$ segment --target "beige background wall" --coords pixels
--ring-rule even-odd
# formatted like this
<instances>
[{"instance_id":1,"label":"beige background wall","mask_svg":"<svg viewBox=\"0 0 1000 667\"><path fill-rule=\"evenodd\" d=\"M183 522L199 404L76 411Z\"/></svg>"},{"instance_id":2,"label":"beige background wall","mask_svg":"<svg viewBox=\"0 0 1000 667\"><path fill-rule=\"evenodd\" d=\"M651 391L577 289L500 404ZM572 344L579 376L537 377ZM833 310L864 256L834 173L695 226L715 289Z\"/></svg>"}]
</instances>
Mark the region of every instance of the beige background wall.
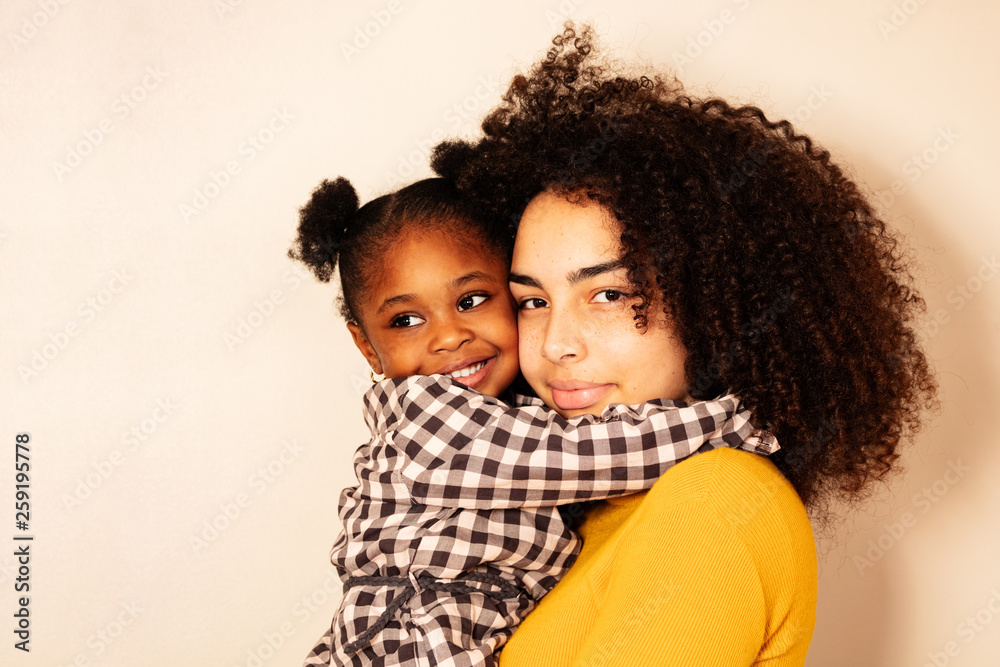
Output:
<instances>
[{"instance_id":1,"label":"beige background wall","mask_svg":"<svg viewBox=\"0 0 1000 667\"><path fill-rule=\"evenodd\" d=\"M843 528L821 564L819 617L808 665L995 665L1000 651L1000 451L996 427L1000 403L1000 230L995 209L1000 8L989 0L852 0L822 3L774 0L639 3L591 1L477 3L220 0L144 3L8 0L0 6L0 502L0 663L7 665L297 665L329 621L340 591L326 557L338 529L335 510L339 490L352 481L351 453L366 436L359 408L368 373L331 306L332 287L317 284L285 258L300 207L321 178L346 174L367 200L399 181L425 175L427 147L444 136L473 131L514 70L538 57L564 18L591 19L621 57L683 67L682 77L695 92L714 91L791 119L825 145L884 201L886 214L912 245L929 308L924 327L929 352L940 374L944 409L906 455L907 471ZM14 578L14 439L22 431L31 435L31 654L13 649Z\"/></svg>"}]
</instances>

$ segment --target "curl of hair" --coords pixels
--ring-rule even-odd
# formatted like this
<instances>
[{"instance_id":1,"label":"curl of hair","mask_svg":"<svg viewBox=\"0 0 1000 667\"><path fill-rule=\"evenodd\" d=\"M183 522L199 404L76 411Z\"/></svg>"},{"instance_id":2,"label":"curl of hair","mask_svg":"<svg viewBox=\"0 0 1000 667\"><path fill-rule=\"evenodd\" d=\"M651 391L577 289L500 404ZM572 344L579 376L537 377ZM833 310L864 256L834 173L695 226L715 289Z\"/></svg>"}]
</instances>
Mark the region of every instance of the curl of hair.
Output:
<instances>
[{"instance_id":1,"label":"curl of hair","mask_svg":"<svg viewBox=\"0 0 1000 667\"><path fill-rule=\"evenodd\" d=\"M359 208L359 199L353 186L345 178L339 177L332 181L324 180L313 192L308 202L300 209L297 236L287 256L305 264L320 282L329 282L339 264L341 289L338 307L341 315L348 322L361 325L360 307L385 263L389 250L408 230L448 230L464 241L477 240L508 262L513 240L507 235L501 234L484 220L448 178L432 178L421 180L388 194L376 198Z\"/></svg>"},{"instance_id":2,"label":"curl of hair","mask_svg":"<svg viewBox=\"0 0 1000 667\"><path fill-rule=\"evenodd\" d=\"M436 147L432 167L445 169L501 232L513 237L524 206L541 191L593 199L620 221L622 258L644 297L635 308L636 327L644 328L650 304L659 299L688 352L686 369L693 397L705 399L732 390L751 411L757 426L774 432L782 448L771 458L813 511L835 499L856 500L897 466L899 442L919 429L924 409L935 405L935 380L914 333L914 319L925 305L914 288L902 247L859 189L817 144L784 121L770 121L759 108L688 96L678 82L653 73L621 77L598 59L591 30L567 25L544 59L527 74L515 76L501 103L483 122L485 137L476 143L450 142Z\"/></svg>"},{"instance_id":3,"label":"curl of hair","mask_svg":"<svg viewBox=\"0 0 1000 667\"><path fill-rule=\"evenodd\" d=\"M302 262L311 270L319 281L328 283L336 267L341 246L359 209L359 199L353 186L342 176L333 181L324 180L313 192L307 204L300 209L296 243L289 251L289 257Z\"/></svg>"}]
</instances>

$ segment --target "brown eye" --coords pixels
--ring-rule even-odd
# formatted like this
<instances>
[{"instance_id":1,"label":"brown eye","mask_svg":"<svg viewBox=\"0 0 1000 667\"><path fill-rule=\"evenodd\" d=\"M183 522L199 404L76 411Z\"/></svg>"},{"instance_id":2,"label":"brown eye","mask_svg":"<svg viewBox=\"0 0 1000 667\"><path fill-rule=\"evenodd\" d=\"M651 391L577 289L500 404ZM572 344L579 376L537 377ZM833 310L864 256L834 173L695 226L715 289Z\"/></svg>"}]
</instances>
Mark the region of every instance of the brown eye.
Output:
<instances>
[{"instance_id":1,"label":"brown eye","mask_svg":"<svg viewBox=\"0 0 1000 667\"><path fill-rule=\"evenodd\" d=\"M424 322L424 320L416 315L408 314L400 315L392 319L390 326L394 328L409 328Z\"/></svg>"},{"instance_id":2,"label":"brown eye","mask_svg":"<svg viewBox=\"0 0 1000 667\"><path fill-rule=\"evenodd\" d=\"M607 289L599 292L595 295L594 300L599 303L605 303L617 301L627 297L629 295L622 291L611 289ZM602 294L606 296L604 298L600 298Z\"/></svg>"},{"instance_id":3,"label":"brown eye","mask_svg":"<svg viewBox=\"0 0 1000 667\"><path fill-rule=\"evenodd\" d=\"M480 305L488 299L488 295L482 294L476 294L474 295L468 295L463 297L458 303L458 310L462 311L470 309Z\"/></svg>"},{"instance_id":4,"label":"brown eye","mask_svg":"<svg viewBox=\"0 0 1000 667\"><path fill-rule=\"evenodd\" d=\"M518 310L531 310L545 307L548 305L544 299L535 297L531 298L528 298L518 304Z\"/></svg>"}]
</instances>

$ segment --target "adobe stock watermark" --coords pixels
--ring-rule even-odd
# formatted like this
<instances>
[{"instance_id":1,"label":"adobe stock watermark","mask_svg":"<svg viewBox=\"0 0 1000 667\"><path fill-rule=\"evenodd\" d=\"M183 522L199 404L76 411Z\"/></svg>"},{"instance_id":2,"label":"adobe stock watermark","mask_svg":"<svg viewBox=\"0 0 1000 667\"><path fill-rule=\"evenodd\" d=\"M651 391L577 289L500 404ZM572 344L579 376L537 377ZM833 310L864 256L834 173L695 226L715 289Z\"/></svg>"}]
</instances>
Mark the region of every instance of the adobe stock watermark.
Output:
<instances>
[{"instance_id":1,"label":"adobe stock watermark","mask_svg":"<svg viewBox=\"0 0 1000 667\"><path fill-rule=\"evenodd\" d=\"M318 587L310 593L301 597L292 607L291 614L298 622L299 627L303 625L316 613L326 611L325 605L332 599L338 599L342 594L342 583L335 570L332 570ZM276 651L282 647L288 639L294 635L295 627L292 622L286 620L280 623L275 631L264 633L261 637L261 641L254 647L247 650L246 659L242 664L246 667L261 667L274 656Z\"/></svg>"},{"instance_id":2,"label":"adobe stock watermark","mask_svg":"<svg viewBox=\"0 0 1000 667\"><path fill-rule=\"evenodd\" d=\"M304 596L292 606L291 612L301 625L308 621L314 614L322 610L331 599L338 598L343 594L342 582L335 569L331 571L323 582L308 595Z\"/></svg>"},{"instance_id":3,"label":"adobe stock watermark","mask_svg":"<svg viewBox=\"0 0 1000 667\"><path fill-rule=\"evenodd\" d=\"M86 225L90 227L93 239L98 242L99 246L104 249L108 249L116 241L115 224L123 222L122 213L117 203L112 199L101 197L94 206L85 211L81 217L81 225Z\"/></svg>"},{"instance_id":4,"label":"adobe stock watermark","mask_svg":"<svg viewBox=\"0 0 1000 667\"><path fill-rule=\"evenodd\" d=\"M365 376L357 375L352 373L349 378L353 389L359 397L363 396L374 384L370 376Z\"/></svg>"},{"instance_id":5,"label":"adobe stock watermark","mask_svg":"<svg viewBox=\"0 0 1000 667\"><path fill-rule=\"evenodd\" d=\"M559 172L556 178L562 188L570 189L576 179L573 170L585 170L608 151L610 145L617 141L620 136L621 124L615 119L611 119L602 129L600 136L594 138L586 145L573 151L570 156L569 161L571 168L564 169Z\"/></svg>"},{"instance_id":6,"label":"adobe stock watermark","mask_svg":"<svg viewBox=\"0 0 1000 667\"><path fill-rule=\"evenodd\" d=\"M273 658L277 650L281 648L289 638L294 635L295 629L291 622L285 621L280 624L275 632L265 632L261 637L261 642L254 648L248 650L247 658L244 664L248 667L261 667L264 663Z\"/></svg>"},{"instance_id":7,"label":"adobe stock watermark","mask_svg":"<svg viewBox=\"0 0 1000 667\"><path fill-rule=\"evenodd\" d=\"M829 90L825 83L818 86L810 86L809 90L809 94L803 104L796 107L789 120L800 125L811 118L813 114L825 105L833 95L833 92Z\"/></svg>"},{"instance_id":8,"label":"adobe stock watermark","mask_svg":"<svg viewBox=\"0 0 1000 667\"><path fill-rule=\"evenodd\" d=\"M39 0L36 4L38 9L29 16L22 18L18 23L17 32L8 32L8 39L15 53L25 46L57 16L69 0Z\"/></svg>"},{"instance_id":9,"label":"adobe stock watermark","mask_svg":"<svg viewBox=\"0 0 1000 667\"><path fill-rule=\"evenodd\" d=\"M927 0L904 0L901 4L894 4L888 17L879 19L876 24L879 31L884 41L888 41L891 35L898 31L926 4Z\"/></svg>"},{"instance_id":10,"label":"adobe stock watermark","mask_svg":"<svg viewBox=\"0 0 1000 667\"><path fill-rule=\"evenodd\" d=\"M288 294L296 290L301 286L306 275L304 270L295 266L283 274L282 283L288 286L285 290L278 288L272 289L269 294L262 299L256 300L252 309L245 315L240 317L233 331L226 331L223 335L223 340L230 352L234 352L256 332L262 327L264 323L274 315L280 305L284 304Z\"/></svg>"},{"instance_id":11,"label":"adobe stock watermark","mask_svg":"<svg viewBox=\"0 0 1000 667\"><path fill-rule=\"evenodd\" d=\"M232 527L252 504L253 500L250 491L241 491L230 499L219 504L218 511L210 518L205 520L192 536L189 543L194 554L200 556L227 531ZM262 496L273 483L300 457L304 450L295 440L289 441L282 442L283 447L278 454L250 475L247 480L247 484L256 496Z\"/></svg>"},{"instance_id":12,"label":"adobe stock watermark","mask_svg":"<svg viewBox=\"0 0 1000 667\"><path fill-rule=\"evenodd\" d=\"M180 406L169 397L164 399L158 398L154 400L154 406L149 415L131 426L129 430L122 433L120 440L122 447L113 449L108 455L99 461L91 464L91 470L79 477L72 493L64 493L61 499L65 510L75 510L91 497L95 491L105 484L123 463L128 455L135 452L153 436L161 426L173 416Z\"/></svg>"},{"instance_id":13,"label":"adobe stock watermark","mask_svg":"<svg viewBox=\"0 0 1000 667\"><path fill-rule=\"evenodd\" d=\"M808 464L822 451L825 446L840 434L841 427L831 418L823 418L812 437L798 444L786 454L785 463L792 471L798 471ZM734 525L741 525L756 519L762 509L773 506L775 494L780 490L780 484L773 479L765 485L758 488L752 493L731 504L725 511L726 518Z\"/></svg>"},{"instance_id":14,"label":"adobe stock watermark","mask_svg":"<svg viewBox=\"0 0 1000 667\"><path fill-rule=\"evenodd\" d=\"M86 326L92 323L100 313L104 312L133 279L126 268L113 270L105 288L81 302L77 310L78 319L71 319L60 329L47 335L48 340L39 347L33 348L30 362L19 364L17 369L22 382L26 385L34 378L38 377L67 347L72 339L78 336Z\"/></svg>"},{"instance_id":15,"label":"adobe stock watermark","mask_svg":"<svg viewBox=\"0 0 1000 667\"><path fill-rule=\"evenodd\" d=\"M948 462L948 468L939 479L912 496L910 509L901 513L896 521L883 524L884 531L876 538L868 540L865 555L855 555L852 559L860 575L864 576L866 570L882 559L905 535L911 529L917 525L919 517L928 514L971 469L969 466L963 465L960 459Z\"/></svg>"},{"instance_id":16,"label":"adobe stock watermark","mask_svg":"<svg viewBox=\"0 0 1000 667\"><path fill-rule=\"evenodd\" d=\"M178 207L179 214L186 224L193 218L204 212L213 200L217 199L231 184L234 177L241 173L244 166L253 161L272 144L278 135L288 128L289 122L296 117L284 107L273 109L273 114L258 131L248 136L237 148L237 158L228 160L220 170L210 170L208 181L193 190L191 202L181 202Z\"/></svg>"},{"instance_id":17,"label":"adobe stock watermark","mask_svg":"<svg viewBox=\"0 0 1000 667\"><path fill-rule=\"evenodd\" d=\"M138 621L139 617L145 610L134 601L127 603L123 602L119 603L120 610L113 618L87 638L86 645L89 651L81 651L74 658L72 662L59 667L93 667L97 664L105 664L104 659L97 663L93 662L91 658L101 656L131 627Z\"/></svg>"},{"instance_id":18,"label":"adobe stock watermark","mask_svg":"<svg viewBox=\"0 0 1000 667\"><path fill-rule=\"evenodd\" d=\"M618 665L622 664L620 655L625 644L634 641L634 636L639 626L648 618L662 615L662 609L677 603L675 599L679 589L674 580L669 578L662 581L656 592L638 600L636 604L631 607L625 618L621 619L618 629L613 635L611 641L598 645L587 663L588 667L600 667L604 665Z\"/></svg>"},{"instance_id":19,"label":"adobe stock watermark","mask_svg":"<svg viewBox=\"0 0 1000 667\"><path fill-rule=\"evenodd\" d=\"M220 20L224 20L228 15L233 13L244 4L244 0L213 0L212 7Z\"/></svg>"},{"instance_id":20,"label":"adobe stock watermark","mask_svg":"<svg viewBox=\"0 0 1000 667\"><path fill-rule=\"evenodd\" d=\"M759 171L769 159L769 146L764 149L757 149L750 151L745 159L731 168L730 176L728 180L719 184L718 188L723 197L727 198L743 187L749 179ZM810 86L809 94L804 102L796 108L789 119L795 123L800 124L811 118L833 95L824 83L818 86Z\"/></svg>"},{"instance_id":21,"label":"adobe stock watermark","mask_svg":"<svg viewBox=\"0 0 1000 667\"><path fill-rule=\"evenodd\" d=\"M731 168L729 179L716 185L720 194L726 199L741 189L759 170L768 160L770 151L763 149L754 149L747 154L745 158Z\"/></svg>"},{"instance_id":22,"label":"adobe stock watermark","mask_svg":"<svg viewBox=\"0 0 1000 667\"><path fill-rule=\"evenodd\" d=\"M554 8L550 8L545 11L545 17L549 24L550 30L557 30L563 27L564 23L572 18L575 13L582 5L586 4L587 0L563 0Z\"/></svg>"},{"instance_id":23,"label":"adobe stock watermark","mask_svg":"<svg viewBox=\"0 0 1000 667\"><path fill-rule=\"evenodd\" d=\"M776 324L781 316L788 311L798 295L787 286L777 290L775 298L771 304L742 325L739 337L732 341L727 350L715 354L711 362L697 374L691 386L691 391L695 393L705 391L716 381L722 377L727 369L746 353L745 342L753 343L757 341L772 327Z\"/></svg>"},{"instance_id":24,"label":"adobe stock watermark","mask_svg":"<svg viewBox=\"0 0 1000 667\"><path fill-rule=\"evenodd\" d=\"M1000 613L1000 587L995 587L990 590L991 597L978 609L956 625L954 634L968 645L987 628ZM941 650L927 652L928 661L924 663L924 667L945 667L951 663L953 658L959 657L962 647L957 640L951 639L945 643Z\"/></svg>"},{"instance_id":25,"label":"adobe stock watermark","mask_svg":"<svg viewBox=\"0 0 1000 667\"><path fill-rule=\"evenodd\" d=\"M986 283L992 280L1000 271L1000 264L995 253L990 256L982 256L979 266L963 281L957 284L946 293L946 300L951 308L938 308L932 313L927 315L918 329L926 340L932 340L944 326L950 323L953 314L962 310L982 291Z\"/></svg>"},{"instance_id":26,"label":"adobe stock watermark","mask_svg":"<svg viewBox=\"0 0 1000 667\"><path fill-rule=\"evenodd\" d=\"M140 82L116 98L110 105L110 113L97 122L96 126L84 129L80 139L66 146L64 161L53 161L52 168L58 182L62 183L66 176L83 164L85 160L116 128L116 124L125 121L142 102L146 100L150 93L158 88L163 81L169 74L157 67L149 66Z\"/></svg>"},{"instance_id":27,"label":"adobe stock watermark","mask_svg":"<svg viewBox=\"0 0 1000 667\"><path fill-rule=\"evenodd\" d=\"M883 206L888 208L895 202L896 198L906 193L909 188L907 181L911 184L919 180L940 158L943 154L950 150L961 136L950 127L937 127L937 135L926 147L919 152L912 155L901 165L901 170L906 179L898 178L893 180L890 186L876 192L876 196Z\"/></svg>"},{"instance_id":28,"label":"adobe stock watermark","mask_svg":"<svg viewBox=\"0 0 1000 667\"><path fill-rule=\"evenodd\" d=\"M371 19L360 25L355 27L351 42L341 41L340 47L345 60L349 63L372 43L391 23L396 15L401 13L403 8L401 0L389 0L383 9L371 11Z\"/></svg>"},{"instance_id":29,"label":"adobe stock watermark","mask_svg":"<svg viewBox=\"0 0 1000 667\"><path fill-rule=\"evenodd\" d=\"M704 28L694 35L687 38L687 44L683 51L675 51L672 56L674 65L680 75L685 74L685 67L692 64L705 53L725 31L728 27L736 22L739 14L728 8L724 8L716 17L703 20L701 24ZM731 0L738 10L742 11L749 7L751 0Z\"/></svg>"},{"instance_id":30,"label":"adobe stock watermark","mask_svg":"<svg viewBox=\"0 0 1000 667\"><path fill-rule=\"evenodd\" d=\"M434 128L425 138L413 140L415 148L399 158L396 170L392 172L384 171L384 179L387 187L395 188L407 183L417 170L427 164L434 146L446 139L453 138L467 124L476 122L480 113L493 105L495 94L500 84L498 76L478 76L477 84L471 93L453 104L443 115L444 125Z\"/></svg>"}]
</instances>

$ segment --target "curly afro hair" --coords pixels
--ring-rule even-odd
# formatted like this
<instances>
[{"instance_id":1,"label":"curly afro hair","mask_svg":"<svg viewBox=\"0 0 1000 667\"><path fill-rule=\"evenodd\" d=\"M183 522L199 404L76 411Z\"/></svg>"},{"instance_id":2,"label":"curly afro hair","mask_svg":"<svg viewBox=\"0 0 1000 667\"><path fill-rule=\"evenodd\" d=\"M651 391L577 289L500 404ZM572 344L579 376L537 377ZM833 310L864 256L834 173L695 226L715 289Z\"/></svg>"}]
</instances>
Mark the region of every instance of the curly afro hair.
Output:
<instances>
[{"instance_id":1,"label":"curly afro hair","mask_svg":"<svg viewBox=\"0 0 1000 667\"><path fill-rule=\"evenodd\" d=\"M645 327L648 306L658 295L689 353L686 366L692 396L704 400L732 390L752 412L758 425L774 433L783 447L771 458L813 511L835 498L857 500L897 465L899 442L918 430L924 408L934 405L936 384L912 325L925 304L914 289L903 249L855 183L809 137L795 132L789 121L770 121L759 108L686 95L678 82L655 74L622 76L597 56L590 27L577 31L569 22L541 63L514 78L501 103L483 122L484 138L475 143L447 142L436 148L432 168L458 185L505 234L513 236L525 205L542 190L570 198L588 197L608 209L620 223L624 263L643 298L635 309L636 326Z\"/></svg>"}]
</instances>

